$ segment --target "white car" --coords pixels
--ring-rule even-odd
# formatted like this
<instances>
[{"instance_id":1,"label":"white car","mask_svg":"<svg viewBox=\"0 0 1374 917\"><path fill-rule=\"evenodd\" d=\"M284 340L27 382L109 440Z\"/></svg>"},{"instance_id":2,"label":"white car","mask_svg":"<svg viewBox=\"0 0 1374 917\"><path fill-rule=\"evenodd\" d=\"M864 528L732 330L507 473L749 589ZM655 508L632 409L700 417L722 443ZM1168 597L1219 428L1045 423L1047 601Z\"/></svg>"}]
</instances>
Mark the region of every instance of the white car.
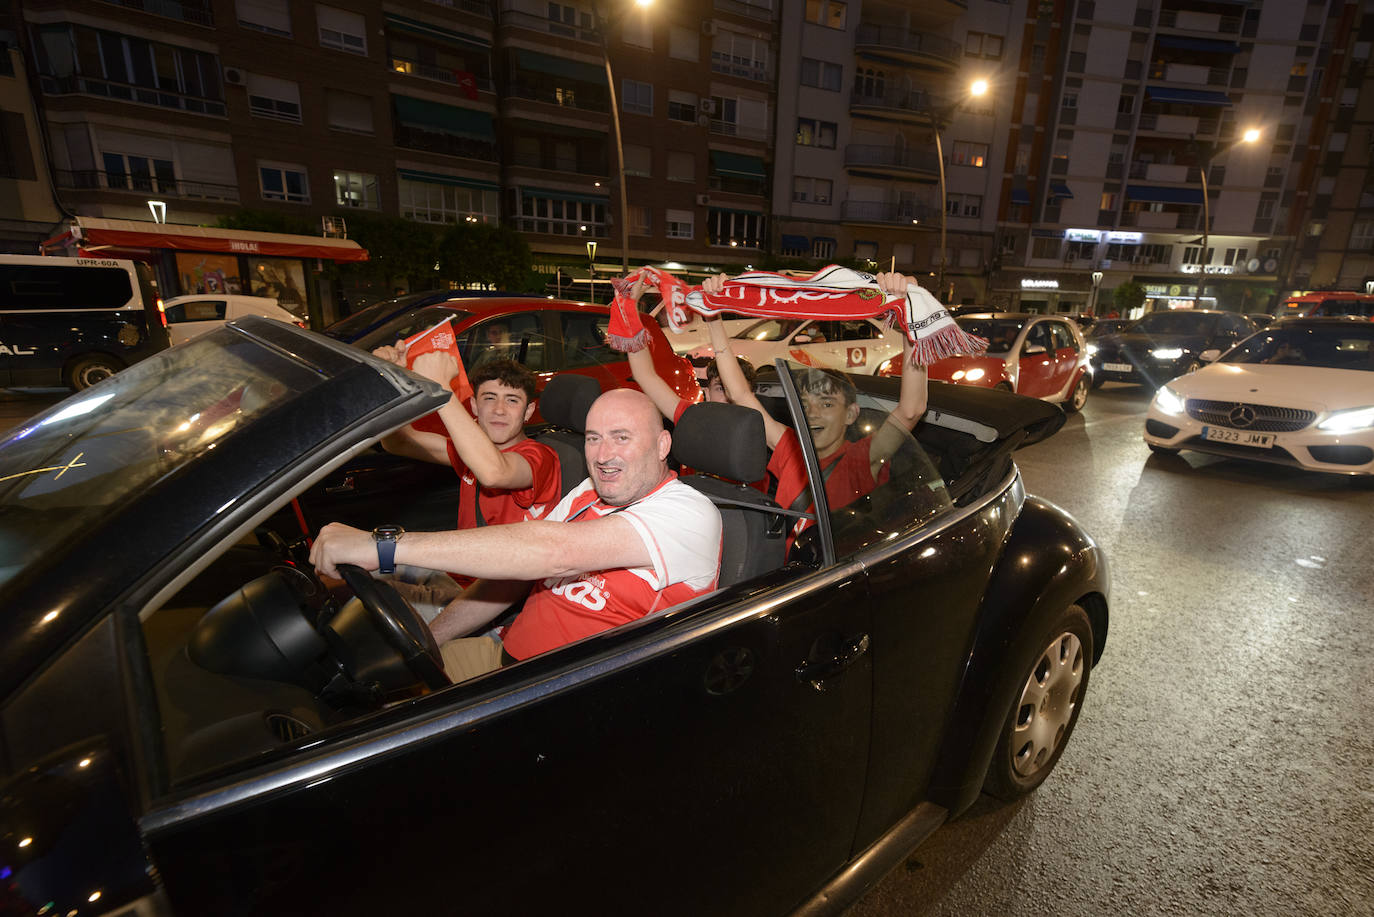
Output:
<instances>
[{"instance_id":1,"label":"white car","mask_svg":"<svg viewBox=\"0 0 1374 917\"><path fill-rule=\"evenodd\" d=\"M1155 453L1174 453L1184 449L1348 475L1374 475L1374 323L1342 318L1298 318L1278 321L1239 343L1217 359L1216 350L1201 354L1217 361L1171 381L1158 390L1148 410L1144 440Z\"/></svg>"},{"instance_id":2,"label":"white car","mask_svg":"<svg viewBox=\"0 0 1374 917\"><path fill-rule=\"evenodd\" d=\"M234 294L190 294L169 299L162 304L172 345L177 344L217 328L234 319L255 315L305 327L305 316L296 314L280 305L276 298Z\"/></svg>"},{"instance_id":3,"label":"white car","mask_svg":"<svg viewBox=\"0 0 1374 917\"><path fill-rule=\"evenodd\" d=\"M769 318L757 320L732 334L732 348L737 355L746 358L756 366L770 365L777 356L802 365L863 374L875 374L889 358L902 352L902 333L875 319L830 320ZM707 357L711 352L708 344L701 353Z\"/></svg>"},{"instance_id":4,"label":"white car","mask_svg":"<svg viewBox=\"0 0 1374 917\"><path fill-rule=\"evenodd\" d=\"M683 356L711 355L711 350L708 330L703 318L692 312L692 319L682 330L673 329L668 322L665 312L660 302L650 313L659 323L674 352ZM757 317L743 317L725 311L721 318L727 337L757 322Z\"/></svg>"}]
</instances>

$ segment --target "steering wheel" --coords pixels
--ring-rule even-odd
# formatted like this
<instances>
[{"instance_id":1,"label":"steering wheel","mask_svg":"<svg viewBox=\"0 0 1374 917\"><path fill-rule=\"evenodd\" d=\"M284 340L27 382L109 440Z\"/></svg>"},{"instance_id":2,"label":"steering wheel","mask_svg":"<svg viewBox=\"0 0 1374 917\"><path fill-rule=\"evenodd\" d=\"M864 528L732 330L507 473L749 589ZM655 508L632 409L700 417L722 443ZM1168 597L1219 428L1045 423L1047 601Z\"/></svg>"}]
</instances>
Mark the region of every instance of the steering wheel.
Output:
<instances>
[{"instance_id":1,"label":"steering wheel","mask_svg":"<svg viewBox=\"0 0 1374 917\"><path fill-rule=\"evenodd\" d=\"M442 656L431 632L411 605L389 584L376 579L356 565L338 564L338 572L367 612L389 646L399 653L411 671L433 690L446 687L452 683L444 672Z\"/></svg>"}]
</instances>

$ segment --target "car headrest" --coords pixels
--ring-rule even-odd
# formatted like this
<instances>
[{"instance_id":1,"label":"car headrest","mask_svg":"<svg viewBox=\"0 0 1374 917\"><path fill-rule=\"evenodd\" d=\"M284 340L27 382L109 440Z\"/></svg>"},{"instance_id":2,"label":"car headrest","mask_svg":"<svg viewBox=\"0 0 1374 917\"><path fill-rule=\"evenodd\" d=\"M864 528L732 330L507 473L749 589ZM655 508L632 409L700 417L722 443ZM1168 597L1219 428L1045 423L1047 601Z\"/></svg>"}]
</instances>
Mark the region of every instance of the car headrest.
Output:
<instances>
[{"instance_id":1,"label":"car headrest","mask_svg":"<svg viewBox=\"0 0 1374 917\"><path fill-rule=\"evenodd\" d=\"M698 471L741 482L752 482L763 478L767 469L768 455L762 416L750 408L730 403L705 402L692 405L682 415L673 432L672 454L681 463Z\"/></svg>"},{"instance_id":2,"label":"car headrest","mask_svg":"<svg viewBox=\"0 0 1374 917\"><path fill-rule=\"evenodd\" d=\"M562 373L551 378L540 395L538 404L540 413L548 423L573 430L579 433L585 433L586 417L591 405L602 393L599 383L591 377L574 373Z\"/></svg>"}]
</instances>

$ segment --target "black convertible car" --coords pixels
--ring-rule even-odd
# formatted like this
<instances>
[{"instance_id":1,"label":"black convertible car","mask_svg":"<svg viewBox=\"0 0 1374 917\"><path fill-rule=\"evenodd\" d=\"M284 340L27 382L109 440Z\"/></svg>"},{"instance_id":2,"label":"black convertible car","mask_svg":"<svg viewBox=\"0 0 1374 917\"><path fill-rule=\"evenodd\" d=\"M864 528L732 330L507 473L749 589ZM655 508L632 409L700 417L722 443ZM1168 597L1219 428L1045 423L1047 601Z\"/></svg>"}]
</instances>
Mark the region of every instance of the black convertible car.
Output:
<instances>
[{"instance_id":1,"label":"black convertible car","mask_svg":"<svg viewBox=\"0 0 1374 917\"><path fill-rule=\"evenodd\" d=\"M684 414L673 447L695 481L723 510L727 548L717 592L459 685L444 678L432 638L408 606L357 568L331 589L306 565L307 538L333 517L396 521L395 512L452 519L450 475L415 474L374 447L380 435L437 407L448 392L328 338L266 320L244 319L136 365L10 431L0 450L0 913L357 914L415 913L756 915L837 913L984 788L1007 799L1034 790L1065 751L1108 630L1108 568L1102 552L1066 513L1025 493L1010 452L1062 425L1059 407L1001 392L932 384L930 410L871 493L842 508L819 507L787 556L782 549L787 513L756 490L727 482L762 476L761 424L745 408ZM897 380L862 379L855 437L879 424L896 397ZM553 435L574 438L586 402L551 385L542 405ZM763 393L782 417L801 418L793 370L782 363ZM813 482L820 471L804 436Z\"/></svg>"}]
</instances>

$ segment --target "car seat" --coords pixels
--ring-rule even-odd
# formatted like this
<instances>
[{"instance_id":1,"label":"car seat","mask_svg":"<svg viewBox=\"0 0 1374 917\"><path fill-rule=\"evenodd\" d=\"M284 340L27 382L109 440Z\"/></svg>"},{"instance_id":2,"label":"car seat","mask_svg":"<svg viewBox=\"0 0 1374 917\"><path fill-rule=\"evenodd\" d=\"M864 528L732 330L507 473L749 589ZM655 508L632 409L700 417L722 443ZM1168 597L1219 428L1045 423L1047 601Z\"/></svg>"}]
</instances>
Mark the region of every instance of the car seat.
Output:
<instances>
[{"instance_id":1,"label":"car seat","mask_svg":"<svg viewBox=\"0 0 1374 917\"><path fill-rule=\"evenodd\" d=\"M725 587L780 567L784 561L785 531L777 502L745 482L760 480L766 473L768 455L762 418L755 410L735 404L707 402L692 405L682 415L673 434L672 454L677 460L698 472L680 480L710 498L720 512L722 520L723 549L718 586Z\"/></svg>"},{"instance_id":2,"label":"car seat","mask_svg":"<svg viewBox=\"0 0 1374 917\"><path fill-rule=\"evenodd\" d=\"M587 477L585 458L585 435L586 417L591 405L602 394L600 384L593 377L572 373L562 373L551 378L539 397L539 411L549 426L532 435L531 438L552 448L558 454L562 478L561 495L566 495Z\"/></svg>"}]
</instances>

